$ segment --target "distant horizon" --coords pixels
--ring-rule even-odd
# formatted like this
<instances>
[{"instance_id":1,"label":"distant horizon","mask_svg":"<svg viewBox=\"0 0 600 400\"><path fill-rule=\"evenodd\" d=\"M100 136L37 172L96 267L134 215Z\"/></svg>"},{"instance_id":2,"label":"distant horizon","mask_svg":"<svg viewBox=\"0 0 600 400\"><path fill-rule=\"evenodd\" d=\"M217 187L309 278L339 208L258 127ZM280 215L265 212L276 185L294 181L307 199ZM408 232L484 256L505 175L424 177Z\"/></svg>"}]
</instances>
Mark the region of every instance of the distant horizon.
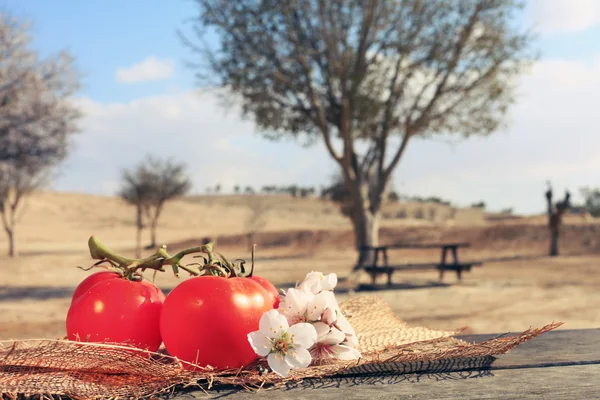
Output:
<instances>
[{"instance_id":1,"label":"distant horizon","mask_svg":"<svg viewBox=\"0 0 600 400\"><path fill-rule=\"evenodd\" d=\"M295 197L289 194L283 193L278 193L268 194L259 190L251 194L245 193L236 193L232 191L222 191L218 193L212 192L209 193L205 192L202 193L194 192L178 197L181 198L207 197L246 196L286 196L290 198L296 198L302 200L303 198L299 196ZM98 197L115 198L120 196L116 193L98 193L78 191L53 189L48 187L36 190L36 192L43 193L52 193L68 195L80 195ZM467 204L458 204L449 199L440 198L441 200L450 202L449 207L460 209L464 209L477 208ZM510 215L522 217L528 217L544 215L547 214L545 210L539 212L527 213L519 213L514 211ZM500 214L511 207L506 207L502 209L491 209L486 205L483 212L491 214ZM397 203L421 203L413 200L407 201L401 198ZM311 196L307 196L306 199L312 199L321 200L321 197L317 194ZM431 196L405 195L408 197L421 197L426 198ZM434 202L423 201L424 204L442 204ZM576 204L573 206L577 207L580 206ZM387 202L395 202L391 200ZM438 196L432 196L433 197L440 197ZM472 203L478 203L476 201Z\"/></svg>"}]
</instances>

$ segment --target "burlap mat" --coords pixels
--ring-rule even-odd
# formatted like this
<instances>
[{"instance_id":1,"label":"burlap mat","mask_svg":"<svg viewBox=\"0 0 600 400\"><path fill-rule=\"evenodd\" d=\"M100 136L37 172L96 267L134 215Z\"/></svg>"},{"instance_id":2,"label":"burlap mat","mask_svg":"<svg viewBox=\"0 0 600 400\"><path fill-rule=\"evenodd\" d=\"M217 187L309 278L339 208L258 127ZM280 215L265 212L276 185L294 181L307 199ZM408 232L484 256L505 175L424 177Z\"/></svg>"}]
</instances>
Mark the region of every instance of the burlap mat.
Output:
<instances>
[{"instance_id":1,"label":"burlap mat","mask_svg":"<svg viewBox=\"0 0 600 400\"><path fill-rule=\"evenodd\" d=\"M275 387L304 379L355 375L359 374L404 373L423 371L439 372L487 367L493 360L492 356L505 353L524 341L558 327L561 323L551 324L539 329L526 331L516 336L504 337L476 344L472 344L452 337L459 331L442 331L409 326L398 318L387 304L378 296L365 296L352 299L339 305L350 315L349 320L356 331L362 358L351 362L335 362L292 371L289 377L284 379L273 373L260 374L258 365L267 365L260 361L243 370L190 372L183 370L180 362L161 353L134 355L128 347L106 344L76 343L65 340L20 341L3 343L0 349L0 391L7 396L26 395L61 395L78 399L101 398L143 398L191 384L199 384L206 390L220 384L235 384L246 388Z\"/></svg>"}]
</instances>

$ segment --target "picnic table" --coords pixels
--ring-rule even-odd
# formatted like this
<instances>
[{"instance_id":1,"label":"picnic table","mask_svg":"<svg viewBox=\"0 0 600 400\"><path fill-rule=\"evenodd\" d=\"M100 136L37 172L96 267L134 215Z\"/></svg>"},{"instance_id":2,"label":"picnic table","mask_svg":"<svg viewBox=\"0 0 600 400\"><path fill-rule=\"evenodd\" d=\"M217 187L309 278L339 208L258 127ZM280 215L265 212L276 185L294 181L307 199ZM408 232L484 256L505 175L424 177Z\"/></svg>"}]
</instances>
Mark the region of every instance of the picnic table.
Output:
<instances>
[{"instance_id":1,"label":"picnic table","mask_svg":"<svg viewBox=\"0 0 600 400\"><path fill-rule=\"evenodd\" d=\"M439 270L439 280L442 281L445 271L455 271L457 275L457 279L462 280L462 271L470 271L473 266L480 266L484 263L478 261L462 262L459 261L458 252L458 248L466 248L472 245L467 242L460 242L456 243L411 243L377 246L362 246L360 251L374 251L374 263L357 267L363 270L370 274L372 280L372 284L375 284L377 276L383 274L387 274L387 284L392 285L392 274L396 271L435 269ZM441 249L441 257L440 262L392 264L389 263L388 251L394 249ZM452 261L448 263L447 259L448 251L452 256ZM380 254L383 259L383 266L380 262Z\"/></svg>"},{"instance_id":2,"label":"picnic table","mask_svg":"<svg viewBox=\"0 0 600 400\"><path fill-rule=\"evenodd\" d=\"M177 398L201 399L209 398L262 399L308 399L312 400L344 398L349 399L501 399L554 399L558 400L585 399L600 399L600 329L551 331L518 346L510 352L482 363L483 367L469 367L453 368L453 363L445 363L446 371L438 365L433 370L424 365L414 366L421 371L416 373L400 374L353 375L341 378L317 379L306 379L302 382L281 389L265 390L254 393L232 388L213 389L208 394L196 389L180 394ZM497 334L457 336L464 340L478 342L497 337Z\"/></svg>"}]
</instances>

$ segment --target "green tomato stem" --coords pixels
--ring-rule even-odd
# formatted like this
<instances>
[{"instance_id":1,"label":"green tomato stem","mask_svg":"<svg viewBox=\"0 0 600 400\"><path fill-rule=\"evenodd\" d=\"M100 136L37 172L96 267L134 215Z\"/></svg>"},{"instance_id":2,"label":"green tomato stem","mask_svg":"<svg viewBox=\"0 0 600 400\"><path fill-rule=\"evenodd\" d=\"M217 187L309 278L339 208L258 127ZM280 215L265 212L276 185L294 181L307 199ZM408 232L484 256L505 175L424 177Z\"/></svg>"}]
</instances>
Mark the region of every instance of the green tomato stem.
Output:
<instances>
[{"instance_id":1,"label":"green tomato stem","mask_svg":"<svg viewBox=\"0 0 600 400\"><path fill-rule=\"evenodd\" d=\"M141 269L143 271L147 269L164 272L164 266L169 264L172 268L175 276L179 277L178 273L180 268L192 275L197 276L202 275L202 269L193 269L181 264L181 260L187 255L197 253L206 253L208 256L208 262L203 269L212 269L208 272L217 272L229 278L229 275L225 269L216 265L216 260L212 251L214 243L210 243L197 247L182 250L172 257L166 250L166 245L162 245L155 253L148 257L141 259L133 259L122 256L111 250L101 242L95 236L91 236L88 242L91 257L101 262L108 262L113 266L121 270L124 276L130 279L137 278L138 274L137 271Z\"/></svg>"}]
</instances>

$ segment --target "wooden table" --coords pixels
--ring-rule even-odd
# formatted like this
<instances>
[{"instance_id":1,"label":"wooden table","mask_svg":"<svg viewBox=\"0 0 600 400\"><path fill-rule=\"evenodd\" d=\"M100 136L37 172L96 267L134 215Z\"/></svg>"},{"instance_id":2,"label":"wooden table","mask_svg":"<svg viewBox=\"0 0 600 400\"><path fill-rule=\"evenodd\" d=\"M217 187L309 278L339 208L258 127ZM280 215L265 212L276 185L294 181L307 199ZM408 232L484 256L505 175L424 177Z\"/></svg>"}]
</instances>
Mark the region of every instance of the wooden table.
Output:
<instances>
[{"instance_id":1,"label":"wooden table","mask_svg":"<svg viewBox=\"0 0 600 400\"><path fill-rule=\"evenodd\" d=\"M458 253L458 248L467 248L472 245L467 242L459 243L409 243L378 246L374 247L370 246L362 246L361 251L374 251L373 264L356 266L354 270L362 269L371 275L372 283L374 286L377 276L381 274L386 274L388 286L392 286L392 274L396 271L405 271L414 270L435 269L439 270L439 280L442 281L445 271L455 271L457 275L457 279L462 280L462 271L470 271L473 266L480 266L484 263L478 261L464 262L459 262ZM414 263L390 264L388 254L388 250L397 250L400 249L441 249L441 258L439 263ZM452 256L452 262L447 262L447 255L449 251ZM380 262L380 253L383 257L383 266Z\"/></svg>"},{"instance_id":2,"label":"wooden table","mask_svg":"<svg viewBox=\"0 0 600 400\"><path fill-rule=\"evenodd\" d=\"M309 400L326 399L461 399L562 399L567 400L600 399L600 329L566 330L549 332L520 345L507 354L501 355L487 368L452 372L418 373L400 375L356 376L334 379L307 380L293 387L261 391L256 394L229 388L209 393L195 390L182 393L175 397L183 399L220 398L247 399L305 399ZM468 341L479 342L498 335L471 335L460 337Z\"/></svg>"}]
</instances>

